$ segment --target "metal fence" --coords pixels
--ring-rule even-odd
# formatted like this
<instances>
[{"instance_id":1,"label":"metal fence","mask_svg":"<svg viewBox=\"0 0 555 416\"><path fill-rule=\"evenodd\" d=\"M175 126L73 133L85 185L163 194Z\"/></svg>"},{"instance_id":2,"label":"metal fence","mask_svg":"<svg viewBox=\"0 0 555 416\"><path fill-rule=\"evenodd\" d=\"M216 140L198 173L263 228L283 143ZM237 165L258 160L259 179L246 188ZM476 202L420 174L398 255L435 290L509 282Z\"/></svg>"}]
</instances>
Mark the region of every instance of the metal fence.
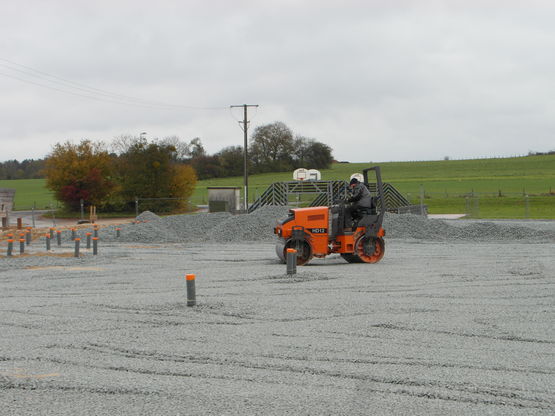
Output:
<instances>
[{"instance_id":1,"label":"metal fence","mask_svg":"<svg viewBox=\"0 0 555 416\"><path fill-rule=\"evenodd\" d=\"M407 194L407 198L414 204L427 205L429 214L460 214L468 218L485 219L489 218L510 219L555 219L555 194L548 193L536 195L519 193L481 192L471 192L467 194L458 194L446 192L438 192L434 193L423 192L416 194Z\"/></svg>"}]
</instances>

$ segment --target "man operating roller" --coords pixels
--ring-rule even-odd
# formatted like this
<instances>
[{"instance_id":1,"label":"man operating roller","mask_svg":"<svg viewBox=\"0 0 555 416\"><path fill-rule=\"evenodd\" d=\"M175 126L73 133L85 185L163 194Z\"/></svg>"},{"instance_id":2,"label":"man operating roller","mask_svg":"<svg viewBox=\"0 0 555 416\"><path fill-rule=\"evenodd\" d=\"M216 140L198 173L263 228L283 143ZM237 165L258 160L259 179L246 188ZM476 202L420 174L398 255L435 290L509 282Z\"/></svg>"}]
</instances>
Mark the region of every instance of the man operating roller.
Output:
<instances>
[{"instance_id":1,"label":"man operating roller","mask_svg":"<svg viewBox=\"0 0 555 416\"><path fill-rule=\"evenodd\" d=\"M372 197L366 186L355 178L352 178L349 185L351 195L346 201L352 204L346 208L346 220L353 223L362 217L363 215L372 213L374 207Z\"/></svg>"}]
</instances>

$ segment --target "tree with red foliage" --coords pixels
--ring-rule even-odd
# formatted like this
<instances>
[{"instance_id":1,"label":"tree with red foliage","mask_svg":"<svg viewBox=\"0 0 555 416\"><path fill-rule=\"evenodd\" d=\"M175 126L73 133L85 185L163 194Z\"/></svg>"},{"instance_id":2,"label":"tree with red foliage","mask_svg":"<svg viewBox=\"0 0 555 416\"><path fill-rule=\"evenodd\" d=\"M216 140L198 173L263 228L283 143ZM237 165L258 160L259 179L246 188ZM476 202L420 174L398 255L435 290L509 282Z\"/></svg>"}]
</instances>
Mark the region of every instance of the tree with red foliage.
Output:
<instances>
[{"instance_id":1,"label":"tree with red foliage","mask_svg":"<svg viewBox=\"0 0 555 416\"><path fill-rule=\"evenodd\" d=\"M63 144L56 144L47 158L45 170L47 187L54 192L56 199L64 203L66 207L72 210L79 210L81 198L87 205L95 205L102 206L114 192L117 187L116 182L112 179L113 173L113 163L112 158L101 143L93 143L87 139L78 144L67 142Z\"/></svg>"}]
</instances>

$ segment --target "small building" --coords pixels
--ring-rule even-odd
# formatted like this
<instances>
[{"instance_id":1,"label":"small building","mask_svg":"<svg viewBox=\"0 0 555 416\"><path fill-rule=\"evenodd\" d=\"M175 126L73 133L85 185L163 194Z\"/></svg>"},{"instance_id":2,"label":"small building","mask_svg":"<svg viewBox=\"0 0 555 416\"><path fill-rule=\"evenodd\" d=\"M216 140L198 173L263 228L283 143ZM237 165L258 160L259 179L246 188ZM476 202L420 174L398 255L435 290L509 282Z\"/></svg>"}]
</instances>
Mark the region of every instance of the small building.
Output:
<instances>
[{"instance_id":1,"label":"small building","mask_svg":"<svg viewBox=\"0 0 555 416\"><path fill-rule=\"evenodd\" d=\"M209 212L228 212L235 213L241 209L240 187L208 187L208 202Z\"/></svg>"},{"instance_id":2,"label":"small building","mask_svg":"<svg viewBox=\"0 0 555 416\"><path fill-rule=\"evenodd\" d=\"M9 213L13 210L14 200L16 190L8 188L0 188L0 217L2 220L1 224L3 228L9 226Z\"/></svg>"}]
</instances>

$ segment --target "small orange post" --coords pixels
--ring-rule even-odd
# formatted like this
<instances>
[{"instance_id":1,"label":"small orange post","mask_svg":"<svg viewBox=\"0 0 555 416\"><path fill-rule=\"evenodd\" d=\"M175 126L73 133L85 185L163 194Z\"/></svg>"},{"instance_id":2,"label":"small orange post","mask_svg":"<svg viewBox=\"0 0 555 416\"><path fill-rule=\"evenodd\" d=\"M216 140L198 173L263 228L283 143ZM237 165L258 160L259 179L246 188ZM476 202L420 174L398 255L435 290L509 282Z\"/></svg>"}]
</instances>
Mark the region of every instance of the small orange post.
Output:
<instances>
[{"instance_id":1,"label":"small orange post","mask_svg":"<svg viewBox=\"0 0 555 416\"><path fill-rule=\"evenodd\" d=\"M91 248L91 239L92 233L88 232L86 234L86 248L89 249Z\"/></svg>"},{"instance_id":2,"label":"small orange post","mask_svg":"<svg viewBox=\"0 0 555 416\"><path fill-rule=\"evenodd\" d=\"M292 248L288 248L287 250L286 261L286 271L287 275L292 275L296 274L297 268L297 250Z\"/></svg>"},{"instance_id":3,"label":"small orange post","mask_svg":"<svg viewBox=\"0 0 555 416\"><path fill-rule=\"evenodd\" d=\"M187 290L187 306L195 306L196 304L196 300L195 279L195 274L187 274L186 276Z\"/></svg>"},{"instance_id":4,"label":"small orange post","mask_svg":"<svg viewBox=\"0 0 555 416\"><path fill-rule=\"evenodd\" d=\"M99 238L98 237L94 237L92 238L93 242L93 255L97 255L98 253L98 242Z\"/></svg>"},{"instance_id":5,"label":"small orange post","mask_svg":"<svg viewBox=\"0 0 555 416\"><path fill-rule=\"evenodd\" d=\"M79 257L80 239L81 238L75 238L74 241L75 242L74 257Z\"/></svg>"}]
</instances>

